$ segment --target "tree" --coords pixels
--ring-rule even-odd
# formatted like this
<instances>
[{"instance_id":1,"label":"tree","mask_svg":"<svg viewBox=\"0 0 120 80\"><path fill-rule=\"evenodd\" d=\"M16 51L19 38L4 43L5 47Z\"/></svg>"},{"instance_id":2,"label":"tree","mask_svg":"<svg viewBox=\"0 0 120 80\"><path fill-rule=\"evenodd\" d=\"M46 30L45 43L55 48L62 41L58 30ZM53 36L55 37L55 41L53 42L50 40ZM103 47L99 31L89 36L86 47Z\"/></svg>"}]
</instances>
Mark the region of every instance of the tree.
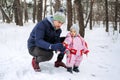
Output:
<instances>
[{"instance_id":1,"label":"tree","mask_svg":"<svg viewBox=\"0 0 120 80\"><path fill-rule=\"evenodd\" d=\"M86 21L85 28L86 28L89 21L90 19L90 30L92 30L92 18L93 6L94 0L91 0L90 5L90 11L88 17Z\"/></svg>"},{"instance_id":2,"label":"tree","mask_svg":"<svg viewBox=\"0 0 120 80\"><path fill-rule=\"evenodd\" d=\"M114 30L117 31L117 24L118 12L118 0L116 0L115 5L115 23Z\"/></svg>"},{"instance_id":3,"label":"tree","mask_svg":"<svg viewBox=\"0 0 120 80\"><path fill-rule=\"evenodd\" d=\"M119 34L120 32L120 21L119 23Z\"/></svg>"},{"instance_id":4,"label":"tree","mask_svg":"<svg viewBox=\"0 0 120 80\"><path fill-rule=\"evenodd\" d=\"M23 26L23 20L22 13L23 13L21 8L20 1L21 0L14 0L13 6L14 10L15 21L16 25Z\"/></svg>"},{"instance_id":5,"label":"tree","mask_svg":"<svg viewBox=\"0 0 120 80\"><path fill-rule=\"evenodd\" d=\"M92 1L89 3L91 3L90 8L90 30L92 30L92 18L93 6L94 0L90 0Z\"/></svg>"},{"instance_id":6,"label":"tree","mask_svg":"<svg viewBox=\"0 0 120 80\"><path fill-rule=\"evenodd\" d=\"M74 3L73 6L73 20L75 24L77 19L76 18L76 7L75 9L76 5Z\"/></svg>"},{"instance_id":7,"label":"tree","mask_svg":"<svg viewBox=\"0 0 120 80\"><path fill-rule=\"evenodd\" d=\"M105 17L106 25L106 32L109 32L108 25L109 27L108 22L108 2L109 1L105 0L105 13L106 19Z\"/></svg>"},{"instance_id":8,"label":"tree","mask_svg":"<svg viewBox=\"0 0 120 80\"><path fill-rule=\"evenodd\" d=\"M37 22L38 22L42 20L42 16L43 6L43 0L38 0L37 11Z\"/></svg>"},{"instance_id":9,"label":"tree","mask_svg":"<svg viewBox=\"0 0 120 80\"><path fill-rule=\"evenodd\" d=\"M8 4L8 1L6 0L0 0L0 8L2 15L1 13L3 21L4 22L10 23L12 20L12 4L10 3L13 3L13 0L10 0Z\"/></svg>"},{"instance_id":10,"label":"tree","mask_svg":"<svg viewBox=\"0 0 120 80\"><path fill-rule=\"evenodd\" d=\"M33 11L33 23L35 23L36 15L36 0L34 0Z\"/></svg>"},{"instance_id":11,"label":"tree","mask_svg":"<svg viewBox=\"0 0 120 80\"><path fill-rule=\"evenodd\" d=\"M0 7L3 17L6 21L8 23L10 23L10 19L7 15L3 9L1 5L0 6Z\"/></svg>"},{"instance_id":12,"label":"tree","mask_svg":"<svg viewBox=\"0 0 120 80\"><path fill-rule=\"evenodd\" d=\"M81 2L81 0L75 0L74 3L76 4L77 16L78 21L80 29L80 34L83 38L85 34L84 21L83 14L83 10Z\"/></svg>"},{"instance_id":13,"label":"tree","mask_svg":"<svg viewBox=\"0 0 120 80\"><path fill-rule=\"evenodd\" d=\"M53 11L52 10L53 4L52 0L48 0L50 1L50 6L49 4L50 8L50 14L53 15Z\"/></svg>"},{"instance_id":14,"label":"tree","mask_svg":"<svg viewBox=\"0 0 120 80\"><path fill-rule=\"evenodd\" d=\"M61 4L60 0L55 0L55 3L53 7L54 7L55 12L58 11L61 6Z\"/></svg>"},{"instance_id":15,"label":"tree","mask_svg":"<svg viewBox=\"0 0 120 80\"><path fill-rule=\"evenodd\" d=\"M27 7L26 0L24 0L24 18L25 18L24 22L28 22L28 16Z\"/></svg>"},{"instance_id":16,"label":"tree","mask_svg":"<svg viewBox=\"0 0 120 80\"><path fill-rule=\"evenodd\" d=\"M44 4L45 2L44 7L44 17L45 19L46 11L47 5L46 4L47 0L45 0Z\"/></svg>"},{"instance_id":17,"label":"tree","mask_svg":"<svg viewBox=\"0 0 120 80\"><path fill-rule=\"evenodd\" d=\"M68 20L67 26L67 30L69 30L72 25L72 5L71 0L67 0L67 22Z\"/></svg>"}]
</instances>

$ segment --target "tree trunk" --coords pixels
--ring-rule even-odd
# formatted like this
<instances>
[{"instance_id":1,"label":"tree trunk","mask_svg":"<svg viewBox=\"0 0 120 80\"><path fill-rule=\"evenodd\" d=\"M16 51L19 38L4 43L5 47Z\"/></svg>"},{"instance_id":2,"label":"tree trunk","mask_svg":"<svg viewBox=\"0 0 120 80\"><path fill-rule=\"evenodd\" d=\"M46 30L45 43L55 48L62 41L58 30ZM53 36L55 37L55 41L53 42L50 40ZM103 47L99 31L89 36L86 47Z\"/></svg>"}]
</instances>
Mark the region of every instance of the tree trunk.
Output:
<instances>
[{"instance_id":1,"label":"tree trunk","mask_svg":"<svg viewBox=\"0 0 120 80\"><path fill-rule=\"evenodd\" d=\"M36 0L34 0L33 11L33 23L35 23L36 15Z\"/></svg>"},{"instance_id":2,"label":"tree trunk","mask_svg":"<svg viewBox=\"0 0 120 80\"><path fill-rule=\"evenodd\" d=\"M14 12L16 25L23 26L23 22L22 13L23 13L21 8L20 1L18 0L14 0L13 6L14 8Z\"/></svg>"},{"instance_id":3,"label":"tree trunk","mask_svg":"<svg viewBox=\"0 0 120 80\"><path fill-rule=\"evenodd\" d=\"M11 22L9 17L7 15L3 9L1 5L0 4L0 8L3 16L3 20L6 19L6 22L9 23Z\"/></svg>"},{"instance_id":4,"label":"tree trunk","mask_svg":"<svg viewBox=\"0 0 120 80\"><path fill-rule=\"evenodd\" d=\"M76 0L74 1L76 5L77 14L78 22L79 20L80 33L81 36L84 37L85 33L84 23L83 12L81 1L82 0Z\"/></svg>"},{"instance_id":5,"label":"tree trunk","mask_svg":"<svg viewBox=\"0 0 120 80\"><path fill-rule=\"evenodd\" d=\"M26 0L24 0L24 18L25 18L24 22L28 22L28 16L27 7Z\"/></svg>"},{"instance_id":6,"label":"tree trunk","mask_svg":"<svg viewBox=\"0 0 120 80\"><path fill-rule=\"evenodd\" d=\"M116 0L115 5L115 23L114 30L117 31L117 24L118 12L118 0Z\"/></svg>"},{"instance_id":7,"label":"tree trunk","mask_svg":"<svg viewBox=\"0 0 120 80\"><path fill-rule=\"evenodd\" d=\"M52 7L53 5L52 0L50 0L50 14L53 15Z\"/></svg>"},{"instance_id":8,"label":"tree trunk","mask_svg":"<svg viewBox=\"0 0 120 80\"><path fill-rule=\"evenodd\" d=\"M43 0L39 0L38 2L37 9L37 22L38 22L42 20L42 16L43 6Z\"/></svg>"},{"instance_id":9,"label":"tree trunk","mask_svg":"<svg viewBox=\"0 0 120 80\"><path fill-rule=\"evenodd\" d=\"M68 20L67 26L67 30L70 30L70 28L72 25L72 5L71 0L67 0L67 22Z\"/></svg>"},{"instance_id":10,"label":"tree trunk","mask_svg":"<svg viewBox=\"0 0 120 80\"><path fill-rule=\"evenodd\" d=\"M88 16L89 10L88 12L89 4L89 0L86 0L86 6L85 10L86 8L85 14L85 18L89 17Z\"/></svg>"},{"instance_id":11,"label":"tree trunk","mask_svg":"<svg viewBox=\"0 0 120 80\"><path fill-rule=\"evenodd\" d=\"M44 19L46 14L46 7L47 9L46 5L47 6L46 4L47 0L45 0L44 4L45 2L44 7Z\"/></svg>"},{"instance_id":12,"label":"tree trunk","mask_svg":"<svg viewBox=\"0 0 120 80\"><path fill-rule=\"evenodd\" d=\"M120 21L119 23L119 34L120 32Z\"/></svg>"},{"instance_id":13,"label":"tree trunk","mask_svg":"<svg viewBox=\"0 0 120 80\"><path fill-rule=\"evenodd\" d=\"M110 32L109 31L108 25L109 27L108 22L108 2L109 1L105 0L105 10L106 14L105 12L106 19L105 17L106 21L105 19L106 23L106 32Z\"/></svg>"},{"instance_id":14,"label":"tree trunk","mask_svg":"<svg viewBox=\"0 0 120 80\"><path fill-rule=\"evenodd\" d=\"M91 0L90 11L90 30L92 30L92 18L93 6L94 0Z\"/></svg>"},{"instance_id":15,"label":"tree trunk","mask_svg":"<svg viewBox=\"0 0 120 80\"><path fill-rule=\"evenodd\" d=\"M90 11L90 12L86 21L85 28L86 28L89 21L90 19L90 30L92 30L92 12L94 0L91 0Z\"/></svg>"},{"instance_id":16,"label":"tree trunk","mask_svg":"<svg viewBox=\"0 0 120 80\"><path fill-rule=\"evenodd\" d=\"M61 4L60 0L55 0L55 3L54 8L55 12L58 11L61 5Z\"/></svg>"},{"instance_id":17,"label":"tree trunk","mask_svg":"<svg viewBox=\"0 0 120 80\"><path fill-rule=\"evenodd\" d=\"M74 3L73 8L73 17L74 21L73 19L74 23L76 23L76 19L77 21L76 16L76 7L75 9L76 5Z\"/></svg>"}]
</instances>

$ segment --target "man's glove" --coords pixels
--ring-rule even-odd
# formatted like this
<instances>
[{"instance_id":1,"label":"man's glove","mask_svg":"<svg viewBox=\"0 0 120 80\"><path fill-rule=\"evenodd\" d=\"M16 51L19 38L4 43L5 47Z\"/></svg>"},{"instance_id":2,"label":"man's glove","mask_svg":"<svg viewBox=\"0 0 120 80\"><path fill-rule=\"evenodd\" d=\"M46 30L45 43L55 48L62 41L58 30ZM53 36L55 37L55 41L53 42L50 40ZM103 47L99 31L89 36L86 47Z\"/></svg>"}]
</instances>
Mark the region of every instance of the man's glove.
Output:
<instances>
[{"instance_id":1,"label":"man's glove","mask_svg":"<svg viewBox=\"0 0 120 80\"><path fill-rule=\"evenodd\" d=\"M63 54L64 54L64 53L66 49L67 48L63 46L60 50L60 53Z\"/></svg>"},{"instance_id":2,"label":"man's glove","mask_svg":"<svg viewBox=\"0 0 120 80\"><path fill-rule=\"evenodd\" d=\"M55 43L57 44L52 44L51 47L51 49L55 51L59 51L63 52L64 51L64 47L62 43Z\"/></svg>"}]
</instances>

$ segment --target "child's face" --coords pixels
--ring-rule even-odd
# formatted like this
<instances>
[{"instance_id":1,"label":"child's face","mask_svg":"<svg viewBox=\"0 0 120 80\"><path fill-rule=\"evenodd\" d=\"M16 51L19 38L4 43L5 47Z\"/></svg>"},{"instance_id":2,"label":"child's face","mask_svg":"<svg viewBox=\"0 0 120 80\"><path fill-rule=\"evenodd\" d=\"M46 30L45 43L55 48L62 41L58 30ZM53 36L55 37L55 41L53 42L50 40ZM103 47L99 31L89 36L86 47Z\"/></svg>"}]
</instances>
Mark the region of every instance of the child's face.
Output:
<instances>
[{"instance_id":1,"label":"child's face","mask_svg":"<svg viewBox=\"0 0 120 80\"><path fill-rule=\"evenodd\" d=\"M76 36L76 32L73 28L72 30L71 28L70 33L72 37Z\"/></svg>"}]
</instances>

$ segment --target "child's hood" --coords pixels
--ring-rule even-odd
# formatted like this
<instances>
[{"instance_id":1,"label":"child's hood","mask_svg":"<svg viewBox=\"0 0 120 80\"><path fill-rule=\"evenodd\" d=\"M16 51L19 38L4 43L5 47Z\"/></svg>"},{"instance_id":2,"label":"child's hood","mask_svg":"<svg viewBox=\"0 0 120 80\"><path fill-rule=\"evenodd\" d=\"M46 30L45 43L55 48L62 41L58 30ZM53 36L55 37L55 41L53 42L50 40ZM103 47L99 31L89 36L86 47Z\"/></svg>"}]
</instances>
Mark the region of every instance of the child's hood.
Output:
<instances>
[{"instance_id":1,"label":"child's hood","mask_svg":"<svg viewBox=\"0 0 120 80\"><path fill-rule=\"evenodd\" d=\"M79 33L79 26L77 24L73 24L70 29L74 29L76 32L78 36Z\"/></svg>"}]
</instances>

